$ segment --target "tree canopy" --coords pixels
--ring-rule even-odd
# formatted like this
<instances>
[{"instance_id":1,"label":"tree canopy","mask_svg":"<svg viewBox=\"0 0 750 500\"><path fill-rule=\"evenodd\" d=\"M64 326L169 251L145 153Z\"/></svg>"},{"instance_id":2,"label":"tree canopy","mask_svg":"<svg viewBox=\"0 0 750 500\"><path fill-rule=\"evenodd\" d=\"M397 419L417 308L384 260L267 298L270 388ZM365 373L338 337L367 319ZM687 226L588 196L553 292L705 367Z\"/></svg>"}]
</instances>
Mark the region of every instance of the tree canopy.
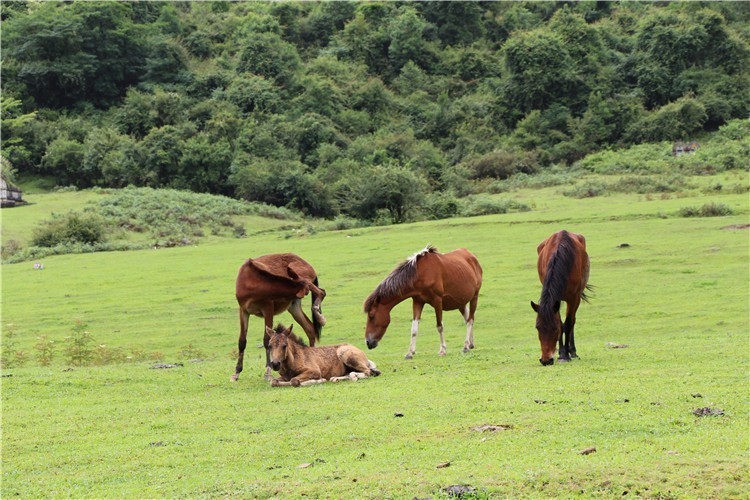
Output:
<instances>
[{"instance_id":1,"label":"tree canopy","mask_svg":"<svg viewBox=\"0 0 750 500\"><path fill-rule=\"evenodd\" d=\"M6 2L2 3L4 55L3 94L3 154L20 176L47 175L60 185L165 187L223 194L296 208L314 216L406 219L432 193L466 193L470 179L503 178L518 172L534 172L552 165L570 165L591 152L652 141L688 139L750 114L750 12L741 3L531 2Z\"/></svg>"}]
</instances>

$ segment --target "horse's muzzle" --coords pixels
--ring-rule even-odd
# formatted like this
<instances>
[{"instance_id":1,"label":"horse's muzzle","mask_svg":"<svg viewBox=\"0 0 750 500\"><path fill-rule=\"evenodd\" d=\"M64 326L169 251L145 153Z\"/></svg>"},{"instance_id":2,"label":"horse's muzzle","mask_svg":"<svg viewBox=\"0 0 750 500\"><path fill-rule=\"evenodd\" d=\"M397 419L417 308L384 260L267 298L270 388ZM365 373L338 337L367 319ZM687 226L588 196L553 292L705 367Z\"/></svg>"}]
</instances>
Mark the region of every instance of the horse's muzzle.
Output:
<instances>
[{"instance_id":1,"label":"horse's muzzle","mask_svg":"<svg viewBox=\"0 0 750 500\"><path fill-rule=\"evenodd\" d=\"M270 364L271 369L275 371L277 371L280 369L281 363L277 361L271 361Z\"/></svg>"},{"instance_id":2,"label":"horse's muzzle","mask_svg":"<svg viewBox=\"0 0 750 500\"><path fill-rule=\"evenodd\" d=\"M366 342L367 346L369 349L373 349L377 347L378 346L378 342L377 340L373 340L367 339Z\"/></svg>"},{"instance_id":3,"label":"horse's muzzle","mask_svg":"<svg viewBox=\"0 0 750 500\"><path fill-rule=\"evenodd\" d=\"M554 358L550 358L547 360L546 361L541 358L539 359L540 363L544 366L554 365Z\"/></svg>"}]
</instances>

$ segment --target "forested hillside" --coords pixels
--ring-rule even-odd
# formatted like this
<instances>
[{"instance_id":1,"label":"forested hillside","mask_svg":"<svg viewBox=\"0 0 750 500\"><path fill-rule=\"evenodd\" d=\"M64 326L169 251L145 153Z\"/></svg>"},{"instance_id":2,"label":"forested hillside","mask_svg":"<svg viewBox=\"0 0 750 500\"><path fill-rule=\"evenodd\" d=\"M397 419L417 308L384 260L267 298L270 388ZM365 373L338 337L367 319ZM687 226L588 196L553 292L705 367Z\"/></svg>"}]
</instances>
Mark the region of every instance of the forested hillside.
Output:
<instances>
[{"instance_id":1,"label":"forested hillside","mask_svg":"<svg viewBox=\"0 0 750 500\"><path fill-rule=\"evenodd\" d=\"M47 177L56 185L120 187L131 185L209 192L296 209L317 217L347 216L398 222L434 212L450 216L457 198L477 190L486 179L503 179L520 172L532 174L554 165L566 168L592 152L650 142L690 140L750 114L750 8L743 2L634 3L596 2L63 2L2 2L2 154L18 178Z\"/></svg>"}]
</instances>

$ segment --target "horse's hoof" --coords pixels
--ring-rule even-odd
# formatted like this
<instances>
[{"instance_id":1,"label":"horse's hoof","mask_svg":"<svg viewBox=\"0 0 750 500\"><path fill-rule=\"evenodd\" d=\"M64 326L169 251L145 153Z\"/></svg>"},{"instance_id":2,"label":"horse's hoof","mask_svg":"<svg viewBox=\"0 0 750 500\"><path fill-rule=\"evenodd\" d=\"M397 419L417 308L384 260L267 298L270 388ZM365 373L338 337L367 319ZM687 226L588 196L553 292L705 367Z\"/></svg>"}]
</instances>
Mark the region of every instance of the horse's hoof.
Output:
<instances>
[{"instance_id":1,"label":"horse's hoof","mask_svg":"<svg viewBox=\"0 0 750 500\"><path fill-rule=\"evenodd\" d=\"M462 351L464 354L469 353L470 349L471 348L467 348L465 347Z\"/></svg>"},{"instance_id":2,"label":"horse's hoof","mask_svg":"<svg viewBox=\"0 0 750 500\"><path fill-rule=\"evenodd\" d=\"M405 360L409 360L413 358L413 355L411 354L406 354L404 357Z\"/></svg>"},{"instance_id":3,"label":"horse's hoof","mask_svg":"<svg viewBox=\"0 0 750 500\"><path fill-rule=\"evenodd\" d=\"M443 351L438 353L440 357L441 356L445 356L447 354L445 353L447 352Z\"/></svg>"},{"instance_id":4,"label":"horse's hoof","mask_svg":"<svg viewBox=\"0 0 750 500\"><path fill-rule=\"evenodd\" d=\"M560 357L559 359L558 357L558 363L565 363L570 361L570 358L564 358Z\"/></svg>"},{"instance_id":5,"label":"horse's hoof","mask_svg":"<svg viewBox=\"0 0 750 500\"><path fill-rule=\"evenodd\" d=\"M230 378L230 382L236 382L238 379L238 375L232 375Z\"/></svg>"}]
</instances>

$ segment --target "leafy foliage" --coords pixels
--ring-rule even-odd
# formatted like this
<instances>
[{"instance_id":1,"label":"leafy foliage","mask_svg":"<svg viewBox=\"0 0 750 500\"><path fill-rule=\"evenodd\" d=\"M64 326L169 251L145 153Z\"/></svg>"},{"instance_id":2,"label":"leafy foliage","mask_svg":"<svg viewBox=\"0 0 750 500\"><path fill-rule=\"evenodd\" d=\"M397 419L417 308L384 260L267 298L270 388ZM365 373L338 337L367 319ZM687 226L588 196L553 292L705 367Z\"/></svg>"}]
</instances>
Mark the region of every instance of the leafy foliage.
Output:
<instances>
[{"instance_id":1,"label":"leafy foliage","mask_svg":"<svg viewBox=\"0 0 750 500\"><path fill-rule=\"evenodd\" d=\"M350 2L298 3L229 2L147 3L73 1L69 2L12 2L3 7L3 151L22 179L45 174L59 185L122 187L130 185L209 192L296 209L315 216L405 221L445 193L460 197L514 175L538 173L555 165L568 168L592 153L607 156L608 149L679 140L696 140L750 113L750 51L747 9L740 3L475 2L399 3ZM735 149L714 160L668 162L659 168L707 172L740 167ZM408 195L388 186L401 175ZM373 193L356 183L374 175ZM630 166L630 171L653 170L641 162ZM434 206L426 212L453 213Z\"/></svg>"}]
</instances>

